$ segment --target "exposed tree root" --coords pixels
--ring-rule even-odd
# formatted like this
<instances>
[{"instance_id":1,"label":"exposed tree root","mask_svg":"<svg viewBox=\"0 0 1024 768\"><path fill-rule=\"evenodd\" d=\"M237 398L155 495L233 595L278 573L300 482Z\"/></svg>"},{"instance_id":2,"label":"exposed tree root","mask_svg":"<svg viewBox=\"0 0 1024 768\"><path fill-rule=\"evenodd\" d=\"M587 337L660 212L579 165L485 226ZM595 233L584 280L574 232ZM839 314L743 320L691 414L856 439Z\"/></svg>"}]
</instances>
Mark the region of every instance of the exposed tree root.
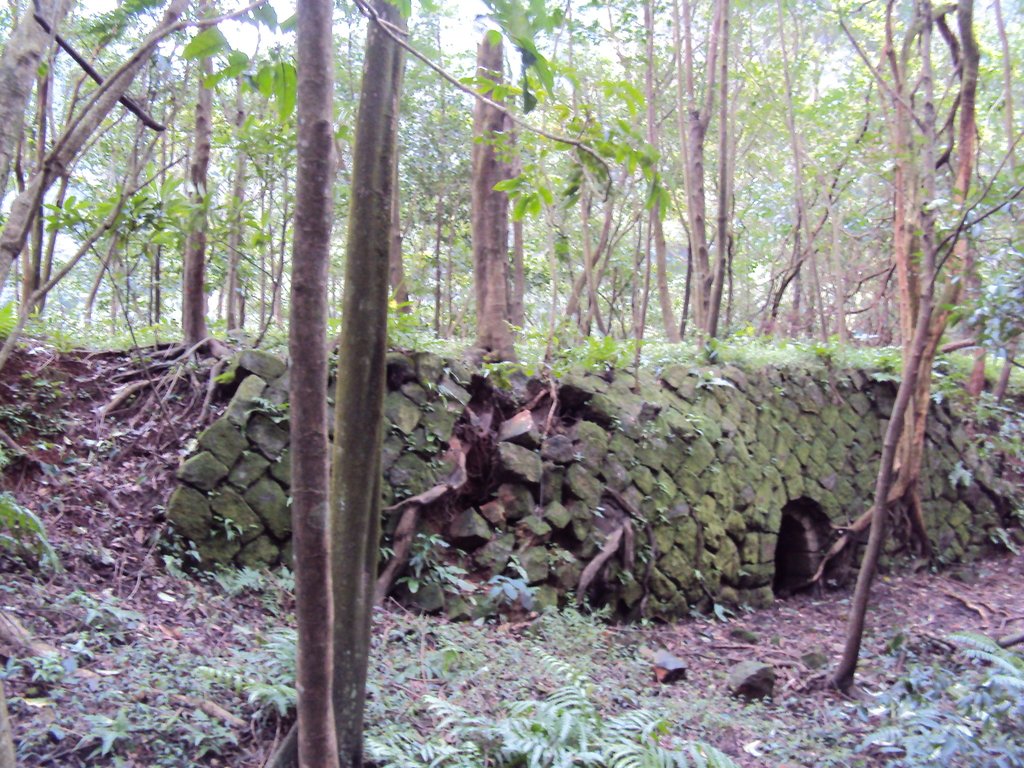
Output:
<instances>
[{"instance_id":1,"label":"exposed tree root","mask_svg":"<svg viewBox=\"0 0 1024 768\"><path fill-rule=\"evenodd\" d=\"M379 604L387 597L397 576L406 565L414 539L420 511L423 507L434 504L459 492L465 485L468 479L466 467L466 450L458 437L452 437L449 444L449 454L455 456L456 468L446 481L422 493L404 500L384 510L394 512L402 509L402 515L396 528L392 540L393 555L387 565L379 575L375 590L375 602Z\"/></svg>"},{"instance_id":2,"label":"exposed tree root","mask_svg":"<svg viewBox=\"0 0 1024 768\"><path fill-rule=\"evenodd\" d=\"M577 589L577 601L582 604L586 597L587 592L592 583L601 570L618 551L627 527L631 528L631 524L627 520L610 534L600 552L587 565L581 573Z\"/></svg>"},{"instance_id":3,"label":"exposed tree root","mask_svg":"<svg viewBox=\"0 0 1024 768\"><path fill-rule=\"evenodd\" d=\"M998 645L1003 648L1009 648L1024 642L1024 631L1004 636L997 641Z\"/></svg>"}]
</instances>

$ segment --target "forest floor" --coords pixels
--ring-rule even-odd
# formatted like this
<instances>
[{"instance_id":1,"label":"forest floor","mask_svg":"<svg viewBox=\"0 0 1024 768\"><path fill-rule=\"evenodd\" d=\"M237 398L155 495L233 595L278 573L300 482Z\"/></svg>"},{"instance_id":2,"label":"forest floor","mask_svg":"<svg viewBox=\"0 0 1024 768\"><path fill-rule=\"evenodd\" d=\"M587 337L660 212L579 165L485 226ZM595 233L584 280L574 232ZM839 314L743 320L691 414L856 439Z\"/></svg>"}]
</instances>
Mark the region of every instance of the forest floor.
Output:
<instances>
[{"instance_id":1,"label":"forest floor","mask_svg":"<svg viewBox=\"0 0 1024 768\"><path fill-rule=\"evenodd\" d=\"M20 759L23 766L261 766L289 725L294 628L291 574L240 571L201 575L187 572L187 555L165 542L162 506L172 486L174 470L199 425L205 372L198 369L179 378L160 401L140 399L101 417L119 388L141 380L138 361L122 353L63 353L36 346L19 351L0 375L0 428L25 451L0 442L0 489L40 518L61 570L48 565L44 550L0 553L0 663ZM1024 555L995 551L986 561L944 569L884 573L876 581L858 679L863 695L857 700L841 697L823 684L844 638L849 589L798 595L763 610L696 617L673 624L617 625L571 610L500 623L454 624L387 605L377 615L368 709L369 736L378 744L395 745L414 729L423 738L445 738L423 697L437 696L475 716L500 716L510 701L542 698L564 683L566 664L591 680L590 699L602 714L642 707L669 720L666 744L700 738L747 766L881 766L894 751L868 738L890 723L900 700L891 691L909 675L926 692L935 667L957 672L971 667L950 635L963 630L996 638L1024 630ZM725 675L743 659L768 662L778 674L772 701L744 703L729 696ZM667 685L656 682L650 657L664 648L686 663L686 679ZM13 511L0 506L0 545L4 518Z\"/></svg>"}]
</instances>

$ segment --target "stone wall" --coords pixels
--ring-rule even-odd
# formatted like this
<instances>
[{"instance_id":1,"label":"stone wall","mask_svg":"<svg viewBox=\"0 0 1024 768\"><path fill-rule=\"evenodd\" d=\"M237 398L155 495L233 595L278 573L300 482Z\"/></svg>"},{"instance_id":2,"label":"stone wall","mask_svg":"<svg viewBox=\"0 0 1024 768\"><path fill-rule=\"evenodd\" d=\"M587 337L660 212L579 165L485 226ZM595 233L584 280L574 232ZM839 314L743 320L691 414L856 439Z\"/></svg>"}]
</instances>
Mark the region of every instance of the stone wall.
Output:
<instances>
[{"instance_id":1,"label":"stone wall","mask_svg":"<svg viewBox=\"0 0 1024 768\"><path fill-rule=\"evenodd\" d=\"M515 373L500 385L465 365L428 354L392 354L388 363L387 428L383 456L386 506L385 531L393 531L402 500L442 483L455 469L454 445L465 455L468 481L421 511L420 531L441 536L453 546L438 556L466 569L477 584L501 574L527 581L540 604L550 604L582 588L592 601L610 604L618 615L673 617L715 602L760 605L807 582L839 528L855 520L871 502L883 429L895 395L895 385L854 369L813 376L801 371L672 365L655 372L569 373L556 387ZM242 353L233 369L233 394L222 416L204 431L178 470L179 485L167 503L167 516L176 534L192 542L201 563L267 566L290 559L287 373L281 360L253 351ZM936 556L946 562L971 557L990 541L1001 520L1005 492L996 467L981 460L965 429L945 405L935 405L929 424L921 499ZM426 609L446 608L451 615L467 615L472 597L430 582L408 598ZM844 577L842 560L830 564L825 581ZM904 526L897 521L894 547Z\"/></svg>"}]
</instances>

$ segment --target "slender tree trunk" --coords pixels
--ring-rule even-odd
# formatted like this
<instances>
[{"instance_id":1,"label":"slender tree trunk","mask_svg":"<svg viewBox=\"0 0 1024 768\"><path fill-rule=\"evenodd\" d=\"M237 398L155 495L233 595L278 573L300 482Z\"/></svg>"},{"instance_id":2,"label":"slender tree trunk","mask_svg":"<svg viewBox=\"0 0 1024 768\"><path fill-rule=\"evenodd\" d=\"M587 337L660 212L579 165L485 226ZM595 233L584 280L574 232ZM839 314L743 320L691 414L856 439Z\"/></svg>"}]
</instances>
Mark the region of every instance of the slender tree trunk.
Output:
<instances>
[{"instance_id":1,"label":"slender tree trunk","mask_svg":"<svg viewBox=\"0 0 1024 768\"><path fill-rule=\"evenodd\" d=\"M477 315L477 345L493 360L514 360L515 356L512 334L509 325L508 274L508 198L506 192L493 189L497 183L509 178L509 169L499 156L499 145L507 139L506 120L504 112L477 99L474 108L474 130L472 190L472 232ZM498 84L503 80L503 49L500 41L494 46L487 35L478 47L477 67L478 75Z\"/></svg>"},{"instance_id":2,"label":"slender tree trunk","mask_svg":"<svg viewBox=\"0 0 1024 768\"><path fill-rule=\"evenodd\" d=\"M719 175L717 209L716 250L716 261L709 300L707 330L709 338L716 338L719 334L719 321L729 245L729 207L732 183L730 176L729 108L728 89L729 34L731 9L729 0L721 0L721 43L719 89Z\"/></svg>"},{"instance_id":3,"label":"slender tree trunk","mask_svg":"<svg viewBox=\"0 0 1024 768\"><path fill-rule=\"evenodd\" d=\"M331 691L333 614L329 538L329 456L328 439L327 284L333 211L334 164L332 3L328 0L312 0L298 4L297 46L298 54L298 139L295 217L290 312L290 380L292 467L292 509L298 638L296 682L298 691L298 757L300 768L328 768L339 765Z\"/></svg>"},{"instance_id":4,"label":"slender tree trunk","mask_svg":"<svg viewBox=\"0 0 1024 768\"><path fill-rule=\"evenodd\" d=\"M667 340L674 343L680 341L679 330L674 314L669 287L667 261L667 248L662 223L662 213L660 201L656 198L649 212L649 225L657 269L657 290L663 325ZM644 21L646 40L645 81L647 140L651 147L657 149L660 143L657 116L657 96L655 88L655 74L656 64L654 38L654 0L644 0Z\"/></svg>"},{"instance_id":5,"label":"slender tree trunk","mask_svg":"<svg viewBox=\"0 0 1024 768\"><path fill-rule=\"evenodd\" d=\"M334 602L334 711L341 768L357 768L363 764L363 722L371 624L380 530L381 463L388 293L389 237L393 179L395 80L401 49L372 22L367 31L366 52L353 152L353 192L349 215L345 289L337 381L335 439L332 467L332 571ZM399 23L397 9L384 0L375 0L373 11L392 24Z\"/></svg>"},{"instance_id":6,"label":"slender tree trunk","mask_svg":"<svg viewBox=\"0 0 1024 768\"><path fill-rule=\"evenodd\" d=\"M0 681L0 768L16 768L16 757L14 748L12 731L8 712L6 704L6 696L4 690L2 681Z\"/></svg>"},{"instance_id":7,"label":"slender tree trunk","mask_svg":"<svg viewBox=\"0 0 1024 768\"><path fill-rule=\"evenodd\" d=\"M683 35L683 63L684 89L679 106L685 106L685 120L680 120L680 142L684 147L688 229L690 237L692 264L691 288L694 320L700 339L707 335L709 328L711 295L714 279L710 264L706 217L705 169L704 165L705 141L714 102L717 58L720 47L719 41L725 0L716 0L714 16L707 46L706 79L703 105L698 105L695 83L692 32L693 22L689 0L683 0L681 23Z\"/></svg>"},{"instance_id":8,"label":"slender tree trunk","mask_svg":"<svg viewBox=\"0 0 1024 768\"><path fill-rule=\"evenodd\" d=\"M240 276L241 250L244 237L245 219L243 212L246 184L246 154L240 142L241 134L246 118L241 76L236 80L236 94L234 128L234 136L237 143L233 176L230 228L228 238L227 315L227 327L229 331L242 329L244 314L244 296Z\"/></svg>"},{"instance_id":9,"label":"slender tree trunk","mask_svg":"<svg viewBox=\"0 0 1024 768\"><path fill-rule=\"evenodd\" d=\"M207 181L211 149L212 125L212 90L206 84L206 79L212 72L211 59L203 59L197 71L198 93L190 170L191 200L192 206L190 225L183 259L182 322L185 345L190 348L209 336L206 323L206 290L205 283L208 216ZM208 0L204 0L202 7L203 13L209 12Z\"/></svg>"},{"instance_id":10,"label":"slender tree trunk","mask_svg":"<svg viewBox=\"0 0 1024 768\"><path fill-rule=\"evenodd\" d=\"M410 298L404 269L403 248L403 240L400 215L400 187L398 171L400 150L396 143L393 160L392 201L389 254L389 279L393 297L399 307L399 311L406 313L411 312ZM393 91L395 102L392 111L395 124L391 131L397 136L398 124L400 113L400 96L404 74L404 56L397 56L394 63L396 70L393 74ZM399 17L399 28L406 33L406 22L404 18Z\"/></svg>"}]
</instances>

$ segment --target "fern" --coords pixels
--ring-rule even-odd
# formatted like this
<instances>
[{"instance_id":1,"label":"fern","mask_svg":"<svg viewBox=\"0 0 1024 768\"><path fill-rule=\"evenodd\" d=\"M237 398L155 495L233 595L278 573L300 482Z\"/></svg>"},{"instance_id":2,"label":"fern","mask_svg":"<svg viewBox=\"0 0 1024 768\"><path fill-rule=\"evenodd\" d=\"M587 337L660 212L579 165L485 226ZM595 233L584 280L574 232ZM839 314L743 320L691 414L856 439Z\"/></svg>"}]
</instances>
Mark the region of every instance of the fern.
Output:
<instances>
[{"instance_id":1,"label":"fern","mask_svg":"<svg viewBox=\"0 0 1024 768\"><path fill-rule=\"evenodd\" d=\"M446 736L425 742L409 733L367 738L368 754L384 768L538 768L736 768L729 757L705 744L691 743L680 749L671 749L660 743L669 736L670 724L664 718L643 710L631 710L605 719L591 699L594 685L585 675L568 663L547 655L542 659L547 672L564 683L542 700L519 701L507 706L507 717L491 721L440 698L426 697L425 702L436 723L436 732Z\"/></svg>"},{"instance_id":2,"label":"fern","mask_svg":"<svg viewBox=\"0 0 1024 768\"><path fill-rule=\"evenodd\" d=\"M991 639L977 634L961 633L952 636L964 657L985 667L971 674L969 669L956 672L942 669L925 670L905 682L890 698L890 723L870 735L863 748L875 747L894 757L891 765L912 768L923 765L992 765L1024 767L1024 660L1010 650L1002 648Z\"/></svg>"},{"instance_id":3,"label":"fern","mask_svg":"<svg viewBox=\"0 0 1024 768\"><path fill-rule=\"evenodd\" d=\"M246 697L248 703L256 708L258 717L273 711L281 718L294 708L296 701L296 692L294 688L282 683L269 683L248 678L236 672L204 666L199 666L196 671L200 677L227 688L238 694Z\"/></svg>"},{"instance_id":4,"label":"fern","mask_svg":"<svg viewBox=\"0 0 1024 768\"><path fill-rule=\"evenodd\" d=\"M17 557L37 562L42 566L58 572L63 570L59 558L49 542L43 523L32 511L19 504L10 494L0 492L0 550L5 550Z\"/></svg>"}]
</instances>

